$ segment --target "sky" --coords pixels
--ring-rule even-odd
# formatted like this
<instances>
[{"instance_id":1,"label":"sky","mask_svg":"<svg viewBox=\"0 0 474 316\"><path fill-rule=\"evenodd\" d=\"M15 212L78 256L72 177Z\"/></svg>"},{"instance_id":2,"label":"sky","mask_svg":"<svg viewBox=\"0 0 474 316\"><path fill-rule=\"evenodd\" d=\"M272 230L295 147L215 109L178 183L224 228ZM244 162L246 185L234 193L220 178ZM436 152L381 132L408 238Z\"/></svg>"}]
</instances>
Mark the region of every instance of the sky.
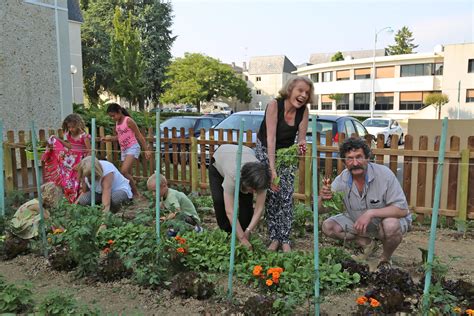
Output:
<instances>
[{"instance_id":1,"label":"sky","mask_svg":"<svg viewBox=\"0 0 474 316\"><path fill-rule=\"evenodd\" d=\"M320 1L316 0L171 0L174 15L172 31L177 38L172 48L173 57L183 57L185 52L202 53L228 63L234 62L239 66L253 56L285 55L296 65L308 62L311 53L329 53L339 51L373 49L375 32L389 26L395 31L406 25L413 33L414 43L419 45L414 51L419 52L432 52L435 45L474 42L474 0L430 0L393 1L389 0ZM395 32L391 34L383 31L378 34L377 49L393 44Z\"/></svg>"}]
</instances>

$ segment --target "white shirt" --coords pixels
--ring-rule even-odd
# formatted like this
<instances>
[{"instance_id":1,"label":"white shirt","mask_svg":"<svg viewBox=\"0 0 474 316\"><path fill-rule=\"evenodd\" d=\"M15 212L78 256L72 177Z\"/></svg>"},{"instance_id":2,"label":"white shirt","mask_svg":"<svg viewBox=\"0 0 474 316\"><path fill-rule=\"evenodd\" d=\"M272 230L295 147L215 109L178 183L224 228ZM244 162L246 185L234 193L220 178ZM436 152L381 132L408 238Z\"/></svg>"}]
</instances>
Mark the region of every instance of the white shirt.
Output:
<instances>
[{"instance_id":1,"label":"white shirt","mask_svg":"<svg viewBox=\"0 0 474 316\"><path fill-rule=\"evenodd\" d=\"M112 163L104 160L99 160L100 163L103 170L103 175L100 180L96 182L95 188L95 192L102 194L102 188L101 183L103 178L108 174L113 173L114 178L113 179L111 191L113 193L119 191L125 191L130 200L133 196L129 182ZM87 177L85 179L86 185L90 188L91 186Z\"/></svg>"}]
</instances>

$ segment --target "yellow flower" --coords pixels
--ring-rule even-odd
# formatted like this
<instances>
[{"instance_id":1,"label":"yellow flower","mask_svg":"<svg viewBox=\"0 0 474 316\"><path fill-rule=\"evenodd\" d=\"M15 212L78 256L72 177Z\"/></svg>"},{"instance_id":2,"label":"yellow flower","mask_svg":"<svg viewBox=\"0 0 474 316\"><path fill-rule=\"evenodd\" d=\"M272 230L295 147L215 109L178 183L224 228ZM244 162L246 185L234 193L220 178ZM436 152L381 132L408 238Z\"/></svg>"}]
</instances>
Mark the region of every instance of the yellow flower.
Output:
<instances>
[{"instance_id":1,"label":"yellow flower","mask_svg":"<svg viewBox=\"0 0 474 316\"><path fill-rule=\"evenodd\" d=\"M64 230L60 228L55 228L57 229L54 229L53 233L54 235L63 233L64 231Z\"/></svg>"},{"instance_id":2,"label":"yellow flower","mask_svg":"<svg viewBox=\"0 0 474 316\"><path fill-rule=\"evenodd\" d=\"M273 281L270 279L269 278L266 282L266 284L269 288L272 284L273 286Z\"/></svg>"},{"instance_id":3,"label":"yellow flower","mask_svg":"<svg viewBox=\"0 0 474 316\"><path fill-rule=\"evenodd\" d=\"M474 310L472 309L468 309L464 312L469 316L474 316Z\"/></svg>"},{"instance_id":4,"label":"yellow flower","mask_svg":"<svg viewBox=\"0 0 474 316\"><path fill-rule=\"evenodd\" d=\"M363 296L359 297L356 300L357 304L360 305L364 305L368 301L367 297Z\"/></svg>"},{"instance_id":5,"label":"yellow flower","mask_svg":"<svg viewBox=\"0 0 474 316\"><path fill-rule=\"evenodd\" d=\"M453 310L454 313L460 314L462 311L460 307L454 307Z\"/></svg>"}]
</instances>

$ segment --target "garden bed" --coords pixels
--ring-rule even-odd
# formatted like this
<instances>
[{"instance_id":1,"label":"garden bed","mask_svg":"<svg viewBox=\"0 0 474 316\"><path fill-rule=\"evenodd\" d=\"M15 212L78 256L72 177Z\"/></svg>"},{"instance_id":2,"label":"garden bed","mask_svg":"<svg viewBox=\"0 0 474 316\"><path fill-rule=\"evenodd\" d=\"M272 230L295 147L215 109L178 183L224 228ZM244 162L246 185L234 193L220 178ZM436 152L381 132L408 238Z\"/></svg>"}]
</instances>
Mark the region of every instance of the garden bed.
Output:
<instances>
[{"instance_id":1,"label":"garden bed","mask_svg":"<svg viewBox=\"0 0 474 316\"><path fill-rule=\"evenodd\" d=\"M47 260L35 254L27 254L8 261L0 261L0 272L8 282L31 281L34 300L39 302L48 294L55 290L71 293L80 303L98 307L104 313L177 315L204 314L228 314L242 310L248 298L263 292L254 286L257 280L252 281L251 268L248 277L237 273L234 285L234 301L238 305L231 305L225 301L227 281L227 274L223 271L212 273L213 292L210 298L199 296L202 291L195 285L196 293L189 293L173 285L182 272L178 272L175 277L159 286L140 286L131 276L129 271L112 259L120 274L115 281L106 282L95 274L79 278L76 271L54 271ZM474 282L474 267L471 260L474 247L471 236L467 233L467 238L460 238L452 229L440 229L437 234L436 255L442 262L449 263L446 279ZM420 248L427 248L429 233L428 228L423 226L415 226L412 232L407 235L393 257L394 265L409 273L414 282L418 283L423 276ZM330 315L347 314L357 311L356 298L364 296L371 287L357 284L337 292L327 290L323 292L322 312ZM304 236L295 240L294 249L311 252L313 246L311 231ZM124 245L109 243L105 238L105 243L99 242L101 254L98 262L108 262L109 252L103 249L117 247L117 252L128 245ZM296 310L298 314L314 314L312 298L300 301ZM204 227L212 232L216 227L212 212L201 213ZM129 219L137 212L146 208L147 201L129 207L124 213ZM321 248L331 247L342 248L339 244L321 236ZM259 235L257 239L267 243L265 230L263 226L257 233ZM373 258L368 262L370 270L374 270L378 258ZM193 255L193 245L186 245L188 251ZM280 278L284 279L289 274L283 274ZM237 256L236 264L242 264ZM303 257L294 256L302 261ZM52 238L60 238L58 234Z\"/></svg>"}]
</instances>

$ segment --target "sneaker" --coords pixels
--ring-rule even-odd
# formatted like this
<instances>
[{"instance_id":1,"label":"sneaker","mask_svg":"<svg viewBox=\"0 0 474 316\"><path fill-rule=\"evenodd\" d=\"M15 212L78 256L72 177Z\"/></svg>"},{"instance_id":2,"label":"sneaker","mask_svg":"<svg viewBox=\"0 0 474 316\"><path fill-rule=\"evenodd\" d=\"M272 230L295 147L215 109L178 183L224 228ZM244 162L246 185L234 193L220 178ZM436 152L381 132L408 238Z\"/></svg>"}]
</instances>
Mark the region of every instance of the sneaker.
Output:
<instances>
[{"instance_id":1,"label":"sneaker","mask_svg":"<svg viewBox=\"0 0 474 316\"><path fill-rule=\"evenodd\" d=\"M360 253L352 255L351 258L357 261L364 261L366 260L378 250L378 245L376 241L374 240L372 240L367 246L363 247L360 251Z\"/></svg>"}]
</instances>

